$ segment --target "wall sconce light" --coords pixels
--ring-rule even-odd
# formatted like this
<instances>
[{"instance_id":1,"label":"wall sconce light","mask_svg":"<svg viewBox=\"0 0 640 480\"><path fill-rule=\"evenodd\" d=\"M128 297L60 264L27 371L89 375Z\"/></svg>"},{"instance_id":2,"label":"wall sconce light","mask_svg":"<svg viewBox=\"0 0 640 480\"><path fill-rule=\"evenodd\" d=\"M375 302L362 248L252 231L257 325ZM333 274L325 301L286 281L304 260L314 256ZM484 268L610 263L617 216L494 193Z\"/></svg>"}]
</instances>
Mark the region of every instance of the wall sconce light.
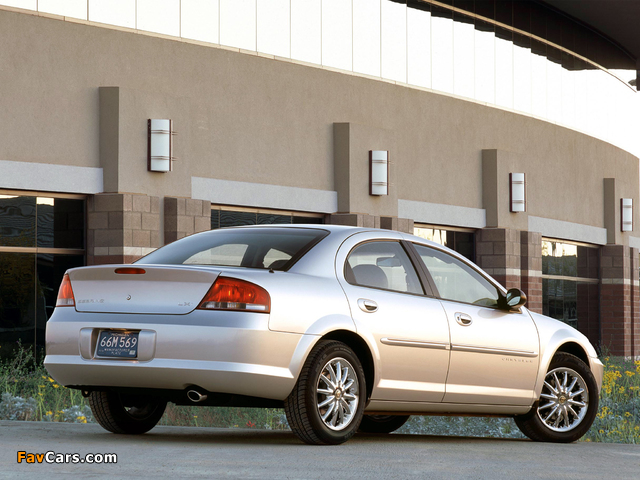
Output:
<instances>
[{"instance_id":1,"label":"wall sconce light","mask_svg":"<svg viewBox=\"0 0 640 480\"><path fill-rule=\"evenodd\" d=\"M369 154L370 178L370 195L377 196L388 195L389 169L389 163L388 159L389 155L389 151L370 151Z\"/></svg>"},{"instance_id":2,"label":"wall sconce light","mask_svg":"<svg viewBox=\"0 0 640 480\"><path fill-rule=\"evenodd\" d=\"M172 170L172 162L176 159L172 156L173 152L173 142L172 137L177 134L173 130L173 124L172 120L164 119L148 119L148 171L161 172L168 172Z\"/></svg>"},{"instance_id":3,"label":"wall sconce light","mask_svg":"<svg viewBox=\"0 0 640 480\"><path fill-rule=\"evenodd\" d=\"M633 231L633 199L629 198L621 198L621 231L625 232L629 232Z\"/></svg>"},{"instance_id":4,"label":"wall sconce light","mask_svg":"<svg viewBox=\"0 0 640 480\"><path fill-rule=\"evenodd\" d=\"M510 212L526 212L526 188L525 173L509 173L510 189Z\"/></svg>"}]
</instances>

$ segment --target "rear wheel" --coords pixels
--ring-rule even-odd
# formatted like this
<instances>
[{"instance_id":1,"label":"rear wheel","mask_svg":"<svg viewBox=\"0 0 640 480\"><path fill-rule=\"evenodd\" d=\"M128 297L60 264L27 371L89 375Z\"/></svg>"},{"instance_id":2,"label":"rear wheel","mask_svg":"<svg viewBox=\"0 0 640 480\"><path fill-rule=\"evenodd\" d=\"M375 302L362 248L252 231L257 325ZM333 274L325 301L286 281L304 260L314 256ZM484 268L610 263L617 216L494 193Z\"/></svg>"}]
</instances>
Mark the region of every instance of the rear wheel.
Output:
<instances>
[{"instance_id":1,"label":"rear wheel","mask_svg":"<svg viewBox=\"0 0 640 480\"><path fill-rule=\"evenodd\" d=\"M538 441L566 443L576 441L586 433L592 424L597 413L599 396L596 381L592 373L583 361L571 354L560 352L553 359L546 375L540 399L531 411L524 415L515 417L515 422L523 433L533 440Z\"/></svg>"},{"instance_id":2,"label":"rear wheel","mask_svg":"<svg viewBox=\"0 0 640 480\"><path fill-rule=\"evenodd\" d=\"M101 426L110 432L122 434L142 434L152 429L160 420L168 402L147 396L121 394L116 392L105 392L93 391L89 396L89 404L94 417Z\"/></svg>"},{"instance_id":3,"label":"rear wheel","mask_svg":"<svg viewBox=\"0 0 640 480\"><path fill-rule=\"evenodd\" d=\"M359 360L352 350L342 342L328 340L319 342L307 358L295 387L285 402L285 410L289 424L293 432L304 442L310 444L340 444L345 442L355 434L362 418L366 397L366 388L364 372Z\"/></svg>"},{"instance_id":4,"label":"rear wheel","mask_svg":"<svg viewBox=\"0 0 640 480\"><path fill-rule=\"evenodd\" d=\"M359 429L360 432L369 433L390 433L398 429L404 425L410 417L408 416L404 415L364 415L361 423Z\"/></svg>"}]
</instances>

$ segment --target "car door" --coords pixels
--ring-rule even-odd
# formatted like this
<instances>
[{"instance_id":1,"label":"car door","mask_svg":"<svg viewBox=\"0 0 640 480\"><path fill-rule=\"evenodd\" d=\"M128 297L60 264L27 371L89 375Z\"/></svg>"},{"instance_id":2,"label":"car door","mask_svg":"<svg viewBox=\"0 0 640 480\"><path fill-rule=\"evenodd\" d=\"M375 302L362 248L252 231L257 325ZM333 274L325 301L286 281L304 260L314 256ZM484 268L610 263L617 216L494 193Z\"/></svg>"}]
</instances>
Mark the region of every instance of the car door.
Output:
<instances>
[{"instance_id":1,"label":"car door","mask_svg":"<svg viewBox=\"0 0 640 480\"><path fill-rule=\"evenodd\" d=\"M498 308L499 295L497 286L471 264L442 250L424 245L413 244L428 272L448 317L451 339L451 357L445 395L443 401L447 403L467 403L497 405L527 405L532 401L539 359L539 338L534 322L526 309L522 308L517 311L508 311Z\"/></svg>"},{"instance_id":2,"label":"car door","mask_svg":"<svg viewBox=\"0 0 640 480\"><path fill-rule=\"evenodd\" d=\"M389 232L388 238L379 238L381 234L364 232L353 236L343 243L336 258L336 273L348 300L357 331L371 346L375 356L376 372L372 395L373 400L424 402L440 402L443 397L449 361L449 330L446 316L438 300L426 295L423 283L403 244L400 235Z\"/></svg>"}]
</instances>

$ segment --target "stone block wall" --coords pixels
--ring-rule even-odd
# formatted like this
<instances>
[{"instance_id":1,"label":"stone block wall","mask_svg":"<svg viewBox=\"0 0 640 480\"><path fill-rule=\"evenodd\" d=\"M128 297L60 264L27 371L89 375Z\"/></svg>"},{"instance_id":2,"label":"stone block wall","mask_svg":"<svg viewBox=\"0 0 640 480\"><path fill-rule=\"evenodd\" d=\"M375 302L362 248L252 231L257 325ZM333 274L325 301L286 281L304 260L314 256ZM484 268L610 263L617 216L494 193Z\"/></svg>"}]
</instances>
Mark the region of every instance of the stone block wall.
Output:
<instances>
[{"instance_id":1,"label":"stone block wall","mask_svg":"<svg viewBox=\"0 0 640 480\"><path fill-rule=\"evenodd\" d=\"M210 230L211 226L211 203L208 201L174 197L164 197L164 243L167 244L194 233Z\"/></svg>"},{"instance_id":2,"label":"stone block wall","mask_svg":"<svg viewBox=\"0 0 640 480\"><path fill-rule=\"evenodd\" d=\"M94 195L87 200L87 265L118 263L131 263L160 246L159 233L160 216L159 205L159 198L145 195L107 193Z\"/></svg>"},{"instance_id":3,"label":"stone block wall","mask_svg":"<svg viewBox=\"0 0 640 480\"><path fill-rule=\"evenodd\" d=\"M606 245L600 249L600 273L601 277L600 298L601 344L610 354L615 355L629 356L636 355L640 352L634 352L632 337L634 329L632 313L631 254L631 248L620 245Z\"/></svg>"},{"instance_id":4,"label":"stone block wall","mask_svg":"<svg viewBox=\"0 0 640 480\"><path fill-rule=\"evenodd\" d=\"M506 288L521 288L521 246L520 231L514 229L494 228L485 228L476 231L476 263L489 274Z\"/></svg>"},{"instance_id":5,"label":"stone block wall","mask_svg":"<svg viewBox=\"0 0 640 480\"><path fill-rule=\"evenodd\" d=\"M527 296L527 308L536 313L542 313L543 306L542 301L542 235L536 232L520 231L521 251L521 288Z\"/></svg>"}]
</instances>

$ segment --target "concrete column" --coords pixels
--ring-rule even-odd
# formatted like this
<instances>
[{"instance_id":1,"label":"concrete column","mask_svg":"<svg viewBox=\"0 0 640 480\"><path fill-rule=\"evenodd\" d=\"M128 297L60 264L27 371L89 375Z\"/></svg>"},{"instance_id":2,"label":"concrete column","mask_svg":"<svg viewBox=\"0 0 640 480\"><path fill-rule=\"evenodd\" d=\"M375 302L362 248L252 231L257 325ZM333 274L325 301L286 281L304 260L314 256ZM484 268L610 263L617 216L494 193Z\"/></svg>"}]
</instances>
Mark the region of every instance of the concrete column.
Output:
<instances>
[{"instance_id":1,"label":"concrete column","mask_svg":"<svg viewBox=\"0 0 640 480\"><path fill-rule=\"evenodd\" d=\"M543 304L542 303L542 235L536 232L520 231L521 253L521 288L527 296L527 308L536 313L542 313Z\"/></svg>"},{"instance_id":2,"label":"concrete column","mask_svg":"<svg viewBox=\"0 0 640 480\"><path fill-rule=\"evenodd\" d=\"M325 216L325 224L343 225L370 228L380 228L381 217L377 216L365 214L345 213L343 214L330 214Z\"/></svg>"},{"instance_id":3,"label":"concrete column","mask_svg":"<svg viewBox=\"0 0 640 480\"><path fill-rule=\"evenodd\" d=\"M159 198L145 195L125 194L112 194L98 194L88 199L87 206L88 223L87 230L87 264L130 263L145 255L159 246L159 223L160 219L159 204Z\"/></svg>"},{"instance_id":4,"label":"concrete column","mask_svg":"<svg viewBox=\"0 0 640 480\"><path fill-rule=\"evenodd\" d=\"M610 354L629 357L640 354L635 348L634 340L634 334L637 330L638 318L633 319L633 310L637 304L634 300L636 287L631 280L637 278L637 274L631 275L631 265L637 266L637 261L631 261L632 250L636 250L635 255L637 259L637 250L620 245L608 245L601 248L600 253L600 273L601 277L600 300L601 341L602 345Z\"/></svg>"},{"instance_id":5,"label":"concrete column","mask_svg":"<svg viewBox=\"0 0 640 480\"><path fill-rule=\"evenodd\" d=\"M211 229L211 202L204 200L198 200L186 198L168 197L164 197L164 238L165 244L167 244L189 235Z\"/></svg>"},{"instance_id":6,"label":"concrete column","mask_svg":"<svg viewBox=\"0 0 640 480\"><path fill-rule=\"evenodd\" d=\"M414 221L410 219L394 217L389 217L381 216L380 219L380 228L390 230L399 231L405 233L413 234L414 230Z\"/></svg>"},{"instance_id":7,"label":"concrete column","mask_svg":"<svg viewBox=\"0 0 640 480\"><path fill-rule=\"evenodd\" d=\"M637 358L640 357L640 282L639 275L640 271L639 250L636 248L630 248L631 288L631 343L632 355Z\"/></svg>"},{"instance_id":8,"label":"concrete column","mask_svg":"<svg viewBox=\"0 0 640 480\"><path fill-rule=\"evenodd\" d=\"M519 230L500 228L485 228L477 231L476 236L476 263L500 283L507 288L521 288L521 240Z\"/></svg>"}]
</instances>

